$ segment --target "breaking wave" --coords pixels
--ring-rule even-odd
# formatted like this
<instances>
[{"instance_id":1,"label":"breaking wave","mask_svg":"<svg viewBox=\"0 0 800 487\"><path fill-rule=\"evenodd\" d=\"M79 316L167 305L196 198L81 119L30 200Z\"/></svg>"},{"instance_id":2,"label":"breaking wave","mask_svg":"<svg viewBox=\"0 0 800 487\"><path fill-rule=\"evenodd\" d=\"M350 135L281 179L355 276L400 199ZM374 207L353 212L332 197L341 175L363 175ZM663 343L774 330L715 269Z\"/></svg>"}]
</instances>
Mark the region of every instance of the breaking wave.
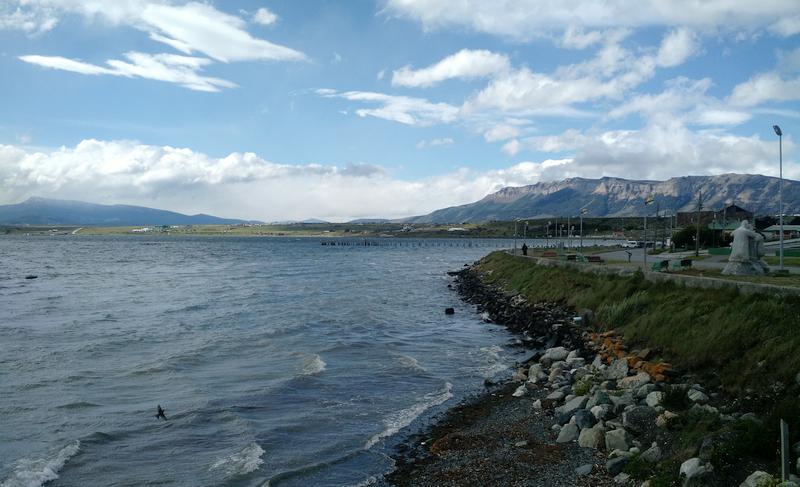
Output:
<instances>
[{"instance_id":1,"label":"breaking wave","mask_svg":"<svg viewBox=\"0 0 800 487\"><path fill-rule=\"evenodd\" d=\"M70 458L77 454L80 449L80 441L76 440L61 449L53 458L29 459L22 459L17 461L11 476L0 485L2 487L39 487L46 483L59 478L58 473L64 466Z\"/></svg>"},{"instance_id":2,"label":"breaking wave","mask_svg":"<svg viewBox=\"0 0 800 487\"><path fill-rule=\"evenodd\" d=\"M304 361L302 369L302 375L315 375L320 373L326 370L327 363L322 360L321 355L316 354L307 357Z\"/></svg>"},{"instance_id":3,"label":"breaking wave","mask_svg":"<svg viewBox=\"0 0 800 487\"><path fill-rule=\"evenodd\" d=\"M230 476L245 475L254 471L263 463L261 456L266 452L258 445L254 441L238 452L214 462L211 467L212 470L220 469Z\"/></svg>"},{"instance_id":4,"label":"breaking wave","mask_svg":"<svg viewBox=\"0 0 800 487\"><path fill-rule=\"evenodd\" d=\"M393 435L412 423L414 420L427 410L443 403L452 397L452 384L447 382L441 390L423 395L423 400L407 408L392 414L384 420L385 429L372 437L367 441L364 448L369 449L382 439Z\"/></svg>"}]
</instances>

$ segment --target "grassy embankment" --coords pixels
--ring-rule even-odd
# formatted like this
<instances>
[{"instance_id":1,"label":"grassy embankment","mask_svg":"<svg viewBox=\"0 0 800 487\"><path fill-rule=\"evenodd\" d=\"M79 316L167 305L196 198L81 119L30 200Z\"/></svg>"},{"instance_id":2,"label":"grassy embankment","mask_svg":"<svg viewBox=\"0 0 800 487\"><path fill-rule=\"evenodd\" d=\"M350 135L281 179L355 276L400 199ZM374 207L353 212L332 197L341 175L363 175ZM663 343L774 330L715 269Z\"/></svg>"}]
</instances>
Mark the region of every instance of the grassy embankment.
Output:
<instances>
[{"instance_id":1,"label":"grassy embankment","mask_svg":"<svg viewBox=\"0 0 800 487\"><path fill-rule=\"evenodd\" d=\"M494 252L482 260L479 267L489 281L502 284L510 291L523 293L530 301L558 301L577 309L588 308L594 310L602 328L619 330L631 344L661 350L665 358L683 370L715 374L725 389L734 392L743 388L765 386L765 373L769 379L791 383L800 369L800 296L741 295L735 288L715 289L690 288L670 283L651 283L640 276L624 277L586 273L564 268L539 266L533 261L514 258L503 252Z\"/></svg>"},{"instance_id":2,"label":"grassy embankment","mask_svg":"<svg viewBox=\"0 0 800 487\"><path fill-rule=\"evenodd\" d=\"M674 426L678 450L655 466L633 461L626 471L639 480L651 478L656 486L677 485L676 475L680 462L694 456L699 443L704 436L717 434L728 439L714 452L712 462L722 475L737 476L745 459L766 463L776 468L775 443L778 437L779 417L789 422L793 441L800 439L800 404L795 376L800 372L800 295L777 296L740 294L734 287L722 289L702 289L667 283L649 282L639 273L626 277L585 273L566 268L539 266L532 260L515 258L503 252L493 252L480 262L478 269L489 282L501 285L508 291L521 293L531 301L556 301L577 309L589 308L595 312L598 330L614 329L623 334L629 347L648 347L681 371L692 374L705 386L720 386L725 396L739 399L745 411L756 411L765 421L761 424L744 421L725 423L718 416L704 413L682 415L680 421Z\"/></svg>"}]
</instances>

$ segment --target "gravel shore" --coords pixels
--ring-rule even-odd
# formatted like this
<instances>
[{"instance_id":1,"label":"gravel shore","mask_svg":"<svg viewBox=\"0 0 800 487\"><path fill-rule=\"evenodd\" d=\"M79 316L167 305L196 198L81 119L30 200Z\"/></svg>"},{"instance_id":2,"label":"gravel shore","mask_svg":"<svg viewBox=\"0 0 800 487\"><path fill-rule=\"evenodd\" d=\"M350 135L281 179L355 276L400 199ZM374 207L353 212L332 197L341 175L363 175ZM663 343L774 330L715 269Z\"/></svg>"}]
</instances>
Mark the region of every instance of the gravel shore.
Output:
<instances>
[{"instance_id":1,"label":"gravel shore","mask_svg":"<svg viewBox=\"0 0 800 487\"><path fill-rule=\"evenodd\" d=\"M445 418L426 433L411 437L400 449L402 454L395 458L398 467L386 480L391 484L399 486L553 486L603 486L614 484L603 468L606 456L598 451L579 447L576 443L556 444L557 433L551 429L555 423L552 411L537 411L533 404L543 393L512 397L516 384L507 384L493 389L476 399L450 410ZM577 467L592 465L592 474L580 476L576 473Z\"/></svg>"}]
</instances>

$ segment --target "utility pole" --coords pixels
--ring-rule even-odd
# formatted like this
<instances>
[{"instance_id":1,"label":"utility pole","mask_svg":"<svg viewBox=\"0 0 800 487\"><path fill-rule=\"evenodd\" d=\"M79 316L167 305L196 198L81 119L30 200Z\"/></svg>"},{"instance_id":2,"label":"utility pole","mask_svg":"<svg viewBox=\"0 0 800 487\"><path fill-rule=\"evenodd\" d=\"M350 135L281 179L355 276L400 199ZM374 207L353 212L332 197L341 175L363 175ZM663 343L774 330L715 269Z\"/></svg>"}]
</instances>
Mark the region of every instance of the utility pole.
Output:
<instances>
[{"instance_id":1,"label":"utility pole","mask_svg":"<svg viewBox=\"0 0 800 487\"><path fill-rule=\"evenodd\" d=\"M698 191L698 198L696 218L696 232L695 253L695 257L699 256L699 250L700 228L700 212L702 208L702 191Z\"/></svg>"}]
</instances>

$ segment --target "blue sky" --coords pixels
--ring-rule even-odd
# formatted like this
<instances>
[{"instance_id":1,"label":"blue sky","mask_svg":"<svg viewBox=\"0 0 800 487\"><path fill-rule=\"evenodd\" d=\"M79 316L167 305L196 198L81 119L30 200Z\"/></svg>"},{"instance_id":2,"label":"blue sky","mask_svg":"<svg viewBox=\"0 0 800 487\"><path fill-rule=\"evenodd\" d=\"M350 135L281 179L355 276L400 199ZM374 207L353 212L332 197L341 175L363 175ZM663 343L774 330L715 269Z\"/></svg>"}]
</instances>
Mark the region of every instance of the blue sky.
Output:
<instances>
[{"instance_id":1,"label":"blue sky","mask_svg":"<svg viewBox=\"0 0 800 487\"><path fill-rule=\"evenodd\" d=\"M800 179L792 135L800 117L800 4L794 0L636 2L427 0L325 1L302 0L189 2L177 0L0 0L0 88L3 116L0 122L0 203L14 203L33 195L148 206L267 220L314 217L341 220L358 217L400 217L473 201L502 187L575 177L613 176L660 179L690 174L753 173L777 175L777 140L770 127L777 122L784 129L785 176Z\"/></svg>"}]
</instances>

